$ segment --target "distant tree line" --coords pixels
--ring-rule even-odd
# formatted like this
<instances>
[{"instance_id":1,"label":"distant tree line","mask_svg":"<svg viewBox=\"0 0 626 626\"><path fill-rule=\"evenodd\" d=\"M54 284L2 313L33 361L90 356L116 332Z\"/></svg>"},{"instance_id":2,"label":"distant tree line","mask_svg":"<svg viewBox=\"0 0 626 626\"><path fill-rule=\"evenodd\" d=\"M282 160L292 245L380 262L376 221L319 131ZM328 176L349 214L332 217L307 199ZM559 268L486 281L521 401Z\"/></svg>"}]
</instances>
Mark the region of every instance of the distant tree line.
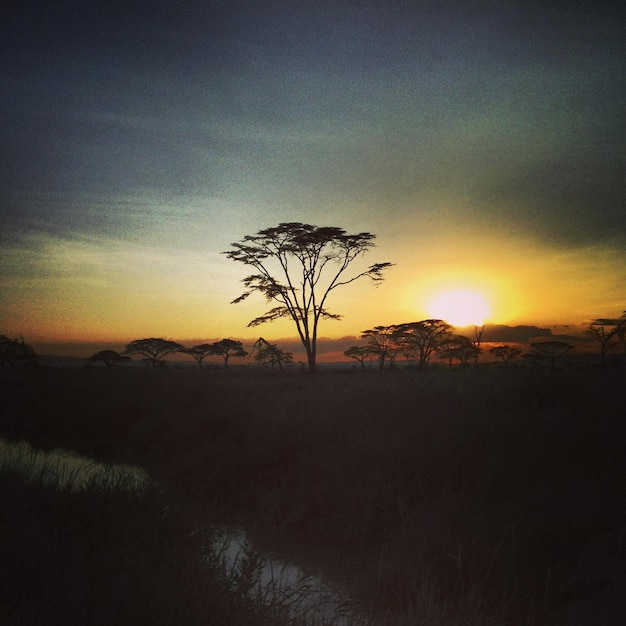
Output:
<instances>
[{"instance_id":1,"label":"distant tree line","mask_svg":"<svg viewBox=\"0 0 626 626\"><path fill-rule=\"evenodd\" d=\"M451 369L456 361L460 367L467 367L472 361L476 366L483 351L481 344L485 326L474 326L474 337L455 334L451 325L440 319L427 319L422 321L375 327L361 332L361 338L367 341L364 345L350 347L343 352L346 357L356 360L364 369L366 360L377 360L379 369L392 368L398 356L415 362L418 369L426 369L434 356L446 362ZM573 345L557 340L540 340L531 340L529 352L525 353L519 348L505 344L490 347L489 352L507 366L520 357L535 366L557 367L564 356L574 349ZM588 326L587 333L600 344L601 366L607 368L607 354L621 345L626 350L626 310L620 318L601 318L593 320Z\"/></svg>"},{"instance_id":2,"label":"distant tree line","mask_svg":"<svg viewBox=\"0 0 626 626\"><path fill-rule=\"evenodd\" d=\"M345 356L358 362L364 369L366 360L377 361L379 369L392 368L398 357L415 362L418 369L426 369L435 356L452 368L455 362L462 367L468 367L471 361L477 366L479 357L483 352L481 345L484 326L475 326L473 338L454 333L451 325L441 319L427 319L422 321L383 326L377 326L361 332L361 337L367 343L350 347L343 352ZM103 363L108 368L131 361L131 356L143 356L142 361L152 368L163 366L168 355L178 353L190 355L202 369L204 359L210 356L221 356L226 369L230 359L249 356L241 341L226 339L187 348L179 343L161 338L145 338L129 342L121 353L111 350L102 350L89 357L89 361ZM530 342L530 350L526 353L517 347L505 344L490 347L488 352L507 366L521 358L533 365L556 368L564 356L575 348L564 341L540 339ZM626 311L618 318L598 318L589 323L586 333L600 345L600 362L603 369L608 368L608 354L620 346L626 351ZM34 349L24 342L24 338L14 339L0 334L0 368L38 364L39 358ZM285 365L293 363L293 353L284 350L260 337L252 347L251 357L258 367L277 368L282 371Z\"/></svg>"},{"instance_id":3,"label":"distant tree line","mask_svg":"<svg viewBox=\"0 0 626 626\"><path fill-rule=\"evenodd\" d=\"M377 360L379 369L391 368L398 357L403 357L407 360L415 362L418 369L426 369L434 356L446 361L451 368L455 360L466 367L472 359L476 364L482 350L481 343L484 326L476 326L474 339L454 333L451 325L444 320L438 319L428 319L420 321L376 327L362 331L361 338L368 342L363 346L352 346L345 351L344 355L359 361L362 368L367 358Z\"/></svg>"},{"instance_id":4,"label":"distant tree line","mask_svg":"<svg viewBox=\"0 0 626 626\"><path fill-rule=\"evenodd\" d=\"M367 277L376 285L381 283L387 270L394 265L389 262L380 262L364 267L353 267L356 261L374 246L375 235L368 232L349 234L339 227L323 227L297 222L287 222L246 236L224 253L229 259L251 268L253 273L242 279L245 290L233 303L241 302L256 292L276 306L253 320L247 326L253 326L283 318L292 320L306 354L309 372L315 374L317 367L317 343L319 324L322 319L339 320L341 316L327 310L327 300L333 291ZM381 370L393 366L397 356L416 361L418 369L426 369L434 355L452 367L456 360L462 366L468 366L471 360L477 366L482 351L481 344L485 326L476 326L473 338L453 333L452 325L441 319L427 319L422 321L375 327L362 332L361 338L368 342L363 346L353 346L344 352L345 356L359 361L363 368L366 359L377 359ZM190 355L201 368L205 358L212 355L222 356L226 368L230 358L248 356L240 341L228 339L186 348L178 343L160 338L145 338L130 342L121 354L107 349L92 355L89 361L101 361L109 368L125 361L132 355L138 355L153 368L164 363L165 356L178 352ZM555 367L558 360L574 347L564 342L548 340L531 342L531 351L524 355L516 348L505 345L491 347L490 352L507 364L521 356L531 361ZM587 333L600 344L601 366L606 369L608 352L626 343L626 310L620 318L598 318L589 323ZM0 362L2 367L36 362L37 356L32 348L20 340L0 336ZM253 347L253 357L259 366L281 367L292 361L291 353L284 352L260 337Z\"/></svg>"},{"instance_id":5,"label":"distant tree line","mask_svg":"<svg viewBox=\"0 0 626 626\"><path fill-rule=\"evenodd\" d=\"M104 350L93 355L87 360L94 361L101 361L109 368L116 364L122 363L130 360L130 356L136 355L143 357L142 361L147 365L153 368L164 365L164 360L169 354L182 353L189 355L197 362L199 367L202 368L204 359L209 356L214 355L221 356L226 368L231 357L245 357L248 353L244 350L241 342L231 339L224 339L210 344L208 343L198 345L188 348L179 343L161 338L145 338L132 341L126 345L121 354L110 350Z\"/></svg>"},{"instance_id":6,"label":"distant tree line","mask_svg":"<svg viewBox=\"0 0 626 626\"><path fill-rule=\"evenodd\" d=\"M230 339L223 339L217 342L200 344L189 348L184 346L179 343L161 338L143 338L129 342L121 353L110 350L103 350L92 355L88 360L95 362L103 362L109 369L115 365L131 361L130 355L143 357L142 361L147 365L153 368L165 366L165 357L171 354L180 353L191 356L201 369L205 359L210 356L218 356L223 359L224 367L228 367L230 358L245 358L249 353L245 350L241 341ZM252 357L259 367L268 365L272 368L276 366L282 370L284 365L293 362L293 354L283 350L261 338L252 346Z\"/></svg>"}]
</instances>

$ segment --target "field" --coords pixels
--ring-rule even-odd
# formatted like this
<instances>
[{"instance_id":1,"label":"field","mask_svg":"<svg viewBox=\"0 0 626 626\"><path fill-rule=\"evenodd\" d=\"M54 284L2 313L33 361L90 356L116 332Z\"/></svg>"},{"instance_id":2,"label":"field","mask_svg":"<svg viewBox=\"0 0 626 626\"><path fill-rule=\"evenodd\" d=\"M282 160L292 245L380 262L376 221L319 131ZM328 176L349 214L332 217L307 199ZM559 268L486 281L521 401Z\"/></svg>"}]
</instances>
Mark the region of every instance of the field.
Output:
<instances>
[{"instance_id":1,"label":"field","mask_svg":"<svg viewBox=\"0 0 626 626\"><path fill-rule=\"evenodd\" d=\"M348 593L355 610L346 623L450 625L557 624L626 624L619 598L624 595L626 401L623 371L574 370L570 371L483 369L416 371L322 371L318 376L239 369L205 371L35 368L0 371L1 397L0 437L12 442L25 441L42 451L64 448L104 463L123 463L143 467L155 483L138 490L96 483L74 490L24 478L13 468L0 465L0 487L3 491L1 560L7 564L0 587L0 615L3 624L267 624L289 622L279 601L268 607L242 592L244 577L224 579L223 565L211 558L200 559L217 527L243 527L260 552L279 552Z\"/></svg>"}]
</instances>

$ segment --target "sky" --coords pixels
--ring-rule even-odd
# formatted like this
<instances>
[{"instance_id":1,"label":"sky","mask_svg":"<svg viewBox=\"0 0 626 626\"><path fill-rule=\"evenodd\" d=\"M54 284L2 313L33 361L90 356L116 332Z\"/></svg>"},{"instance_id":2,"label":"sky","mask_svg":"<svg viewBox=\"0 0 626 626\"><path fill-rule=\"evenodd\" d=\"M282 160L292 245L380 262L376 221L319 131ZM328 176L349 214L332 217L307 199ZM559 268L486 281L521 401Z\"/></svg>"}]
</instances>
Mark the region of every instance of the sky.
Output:
<instances>
[{"instance_id":1,"label":"sky","mask_svg":"<svg viewBox=\"0 0 626 626\"><path fill-rule=\"evenodd\" d=\"M344 319L324 322L319 334L328 338L356 335L367 328L428 318L428 304L445 290L474 290L488 299L493 324L584 324L596 317L618 316L626 307L625 80L624 9L605 2L343 0L140 2L22 1L6 9L0 19L2 94L0 101L0 335L23 336L27 342L124 342L143 337L190 338L293 337L295 329L286 320L250 330L246 324L269 308L259 295L234 306L248 269L224 256L233 241L283 222L302 222L376 234L376 244L361 263L394 262L380 287L363 280L336 291L327 308Z\"/></svg>"}]
</instances>

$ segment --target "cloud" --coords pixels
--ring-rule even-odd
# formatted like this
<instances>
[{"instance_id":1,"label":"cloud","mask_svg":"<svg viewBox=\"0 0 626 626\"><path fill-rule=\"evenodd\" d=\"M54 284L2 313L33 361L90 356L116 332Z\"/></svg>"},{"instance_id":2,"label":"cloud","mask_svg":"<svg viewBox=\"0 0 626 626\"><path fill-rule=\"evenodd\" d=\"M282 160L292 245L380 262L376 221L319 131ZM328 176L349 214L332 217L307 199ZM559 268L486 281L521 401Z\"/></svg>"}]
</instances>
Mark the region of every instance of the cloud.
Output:
<instances>
[{"instance_id":1,"label":"cloud","mask_svg":"<svg viewBox=\"0 0 626 626\"><path fill-rule=\"evenodd\" d=\"M525 326L523 325L513 326L494 324L486 324L482 338L483 342L500 342L523 343L529 342L531 338L542 337L552 337L551 329L536 327L538 326Z\"/></svg>"}]
</instances>

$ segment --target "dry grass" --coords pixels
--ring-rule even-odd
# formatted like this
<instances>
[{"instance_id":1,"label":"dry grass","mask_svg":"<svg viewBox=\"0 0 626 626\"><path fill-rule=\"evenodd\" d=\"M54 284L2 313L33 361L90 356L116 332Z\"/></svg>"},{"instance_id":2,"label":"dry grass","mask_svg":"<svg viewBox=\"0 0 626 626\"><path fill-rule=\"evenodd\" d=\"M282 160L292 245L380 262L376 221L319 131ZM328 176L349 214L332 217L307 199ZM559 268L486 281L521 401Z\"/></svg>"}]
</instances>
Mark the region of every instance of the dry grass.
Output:
<instances>
[{"instance_id":1,"label":"dry grass","mask_svg":"<svg viewBox=\"0 0 626 626\"><path fill-rule=\"evenodd\" d=\"M626 463L622 449L626 428L623 416L623 373L590 371L457 371L327 372L316 377L268 375L242 371L51 371L3 372L5 415L0 427L4 436L25 438L41 448L67 447L98 459L142 465L163 484L169 485L215 522L237 522L271 545L273 536L307 554L308 563L323 568L330 579L347 587L376 623L473 624L545 624L559 600L575 552L590 539L625 525L626 498L620 486Z\"/></svg>"}]
</instances>

